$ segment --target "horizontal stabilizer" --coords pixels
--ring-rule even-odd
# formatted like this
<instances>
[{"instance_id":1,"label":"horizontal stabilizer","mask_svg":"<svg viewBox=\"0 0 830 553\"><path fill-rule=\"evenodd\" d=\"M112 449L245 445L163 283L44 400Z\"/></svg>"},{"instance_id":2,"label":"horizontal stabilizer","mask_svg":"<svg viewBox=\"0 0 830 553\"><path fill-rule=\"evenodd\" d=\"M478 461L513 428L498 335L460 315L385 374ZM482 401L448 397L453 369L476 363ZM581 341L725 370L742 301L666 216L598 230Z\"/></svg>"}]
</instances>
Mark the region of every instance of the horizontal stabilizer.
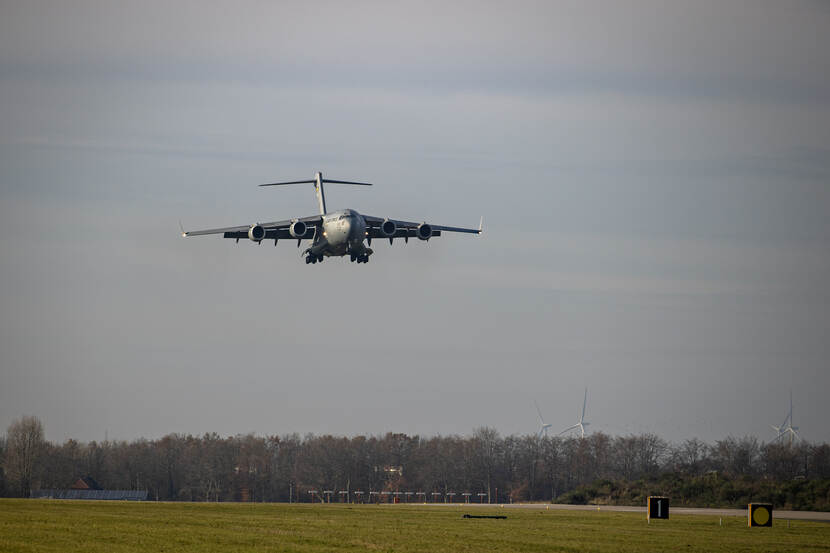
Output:
<instances>
[{"instance_id":1,"label":"horizontal stabilizer","mask_svg":"<svg viewBox=\"0 0 830 553\"><path fill-rule=\"evenodd\" d=\"M372 186L372 184L370 183L357 182L347 181L336 180L326 179L322 179L323 184L324 183L333 183L342 184L359 185Z\"/></svg>"},{"instance_id":2,"label":"horizontal stabilizer","mask_svg":"<svg viewBox=\"0 0 830 553\"><path fill-rule=\"evenodd\" d=\"M313 184L317 181L313 180L304 180L300 181L279 182L275 183L269 183L258 185L261 186L275 186L279 185L302 184L309 184L309 183Z\"/></svg>"},{"instance_id":3,"label":"horizontal stabilizer","mask_svg":"<svg viewBox=\"0 0 830 553\"><path fill-rule=\"evenodd\" d=\"M300 181L294 181L271 183L261 184L258 186L274 186L281 185L304 184L314 184L318 181L314 180L302 180ZM321 181L323 183L331 183L342 184L359 185L372 186L372 184L368 183L348 181L336 180L322 178Z\"/></svg>"}]
</instances>

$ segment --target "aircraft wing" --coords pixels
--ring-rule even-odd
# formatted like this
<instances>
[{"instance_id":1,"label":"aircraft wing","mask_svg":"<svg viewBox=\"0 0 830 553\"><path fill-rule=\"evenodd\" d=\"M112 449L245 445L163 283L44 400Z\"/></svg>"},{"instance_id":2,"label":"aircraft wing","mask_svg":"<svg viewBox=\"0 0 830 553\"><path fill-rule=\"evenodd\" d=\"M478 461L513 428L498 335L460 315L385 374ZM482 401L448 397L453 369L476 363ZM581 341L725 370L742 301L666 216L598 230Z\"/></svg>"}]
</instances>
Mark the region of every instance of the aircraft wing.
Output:
<instances>
[{"instance_id":1,"label":"aircraft wing","mask_svg":"<svg viewBox=\"0 0 830 553\"><path fill-rule=\"evenodd\" d=\"M396 230L394 237L416 237L417 228L424 223L382 218L373 216L363 215L367 225L368 236L374 238L383 238L387 237L380 232L380 227L385 221L389 220L395 224ZM482 230L482 225L478 228L469 228L439 225L430 224L429 225L432 229L432 236L441 236L441 231L481 234Z\"/></svg>"},{"instance_id":2,"label":"aircraft wing","mask_svg":"<svg viewBox=\"0 0 830 553\"><path fill-rule=\"evenodd\" d=\"M285 238L293 238L289 231L289 227L295 222L303 222L307 227L305 235L301 238L311 238L315 235L316 227L321 226L322 218L320 215L316 215L295 219L264 223L257 223L266 230L263 240ZM237 239L244 238L248 238L248 232L252 225L248 225L182 232L184 237L214 234L222 234L224 238L232 238Z\"/></svg>"}]
</instances>

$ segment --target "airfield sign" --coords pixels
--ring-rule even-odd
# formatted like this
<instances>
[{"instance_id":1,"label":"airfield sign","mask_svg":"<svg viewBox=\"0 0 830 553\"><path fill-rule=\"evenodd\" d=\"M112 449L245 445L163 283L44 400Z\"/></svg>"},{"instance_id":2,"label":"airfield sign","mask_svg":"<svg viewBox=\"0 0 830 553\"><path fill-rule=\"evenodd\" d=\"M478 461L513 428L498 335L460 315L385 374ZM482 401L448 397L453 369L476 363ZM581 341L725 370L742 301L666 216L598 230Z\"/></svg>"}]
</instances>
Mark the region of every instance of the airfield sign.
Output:
<instances>
[{"instance_id":1,"label":"airfield sign","mask_svg":"<svg viewBox=\"0 0 830 553\"><path fill-rule=\"evenodd\" d=\"M772 504L764 503L750 503L748 506L748 527L772 527L773 512L773 508Z\"/></svg>"},{"instance_id":2,"label":"airfield sign","mask_svg":"<svg viewBox=\"0 0 830 553\"><path fill-rule=\"evenodd\" d=\"M648 519L669 519L669 498L662 496L649 496L647 500L647 515Z\"/></svg>"}]
</instances>

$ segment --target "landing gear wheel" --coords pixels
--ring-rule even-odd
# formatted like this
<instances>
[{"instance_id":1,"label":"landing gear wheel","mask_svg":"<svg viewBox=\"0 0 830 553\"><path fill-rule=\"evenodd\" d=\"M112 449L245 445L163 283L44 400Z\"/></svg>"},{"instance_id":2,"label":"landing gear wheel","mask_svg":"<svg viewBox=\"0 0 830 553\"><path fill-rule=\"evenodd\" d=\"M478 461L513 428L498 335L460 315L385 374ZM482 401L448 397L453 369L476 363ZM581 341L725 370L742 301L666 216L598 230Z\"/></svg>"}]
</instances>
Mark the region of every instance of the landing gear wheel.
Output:
<instances>
[{"instance_id":1,"label":"landing gear wheel","mask_svg":"<svg viewBox=\"0 0 830 553\"><path fill-rule=\"evenodd\" d=\"M317 257L317 261L321 263L323 262L324 258L324 256L322 255L320 255Z\"/></svg>"}]
</instances>

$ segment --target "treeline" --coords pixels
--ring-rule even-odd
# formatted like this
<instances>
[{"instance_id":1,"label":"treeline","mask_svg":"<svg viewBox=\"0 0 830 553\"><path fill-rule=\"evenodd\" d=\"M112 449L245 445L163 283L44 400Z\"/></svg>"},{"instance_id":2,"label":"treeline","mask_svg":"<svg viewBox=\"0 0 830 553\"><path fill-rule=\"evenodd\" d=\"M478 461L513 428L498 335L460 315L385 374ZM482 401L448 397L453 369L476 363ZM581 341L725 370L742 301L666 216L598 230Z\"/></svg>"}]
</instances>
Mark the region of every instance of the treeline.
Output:
<instances>
[{"instance_id":1,"label":"treeline","mask_svg":"<svg viewBox=\"0 0 830 553\"><path fill-rule=\"evenodd\" d=\"M323 490L333 490L331 501L340 501L339 491L347 492L350 499L370 500L369 492L391 492L374 498L392 499L394 492L424 492L428 500L445 498L448 492L456 492L455 501L461 501L463 492L471 493L473 501L493 502L542 501L615 503L641 503L646 494L661 493L671 495L675 504L740 505L748 500L768 499L769 492L795 486L814 486L813 498L806 502L786 493L774 502L781 507L828 509L830 496L818 497L830 478L830 446L826 444L763 444L753 437L729 438L709 444L693 438L674 445L652 434L621 436L594 433L582 438L572 437L501 436L492 428L478 428L470 436L440 436L424 437L390 433L383 436L247 435L224 437L212 433L199 436L172 434L156 440L51 443L44 440L41 422L29 416L12 424L0 446L0 495L27 496L32 489L67 488L81 476L91 476L105 489L146 489L151 499L193 501L261 501L276 502L321 500Z\"/></svg>"},{"instance_id":2,"label":"treeline","mask_svg":"<svg viewBox=\"0 0 830 553\"><path fill-rule=\"evenodd\" d=\"M668 473L632 481L620 481L598 480L590 484L580 486L559 497L556 502L580 504L644 505L649 495L664 495L671 498L672 504L691 507L722 507L745 508L749 502L762 502L771 503L778 508L790 510L830 511L830 479L814 479L798 478L782 481L750 476L736 477L713 472L703 475L692 475L681 473Z\"/></svg>"}]
</instances>

